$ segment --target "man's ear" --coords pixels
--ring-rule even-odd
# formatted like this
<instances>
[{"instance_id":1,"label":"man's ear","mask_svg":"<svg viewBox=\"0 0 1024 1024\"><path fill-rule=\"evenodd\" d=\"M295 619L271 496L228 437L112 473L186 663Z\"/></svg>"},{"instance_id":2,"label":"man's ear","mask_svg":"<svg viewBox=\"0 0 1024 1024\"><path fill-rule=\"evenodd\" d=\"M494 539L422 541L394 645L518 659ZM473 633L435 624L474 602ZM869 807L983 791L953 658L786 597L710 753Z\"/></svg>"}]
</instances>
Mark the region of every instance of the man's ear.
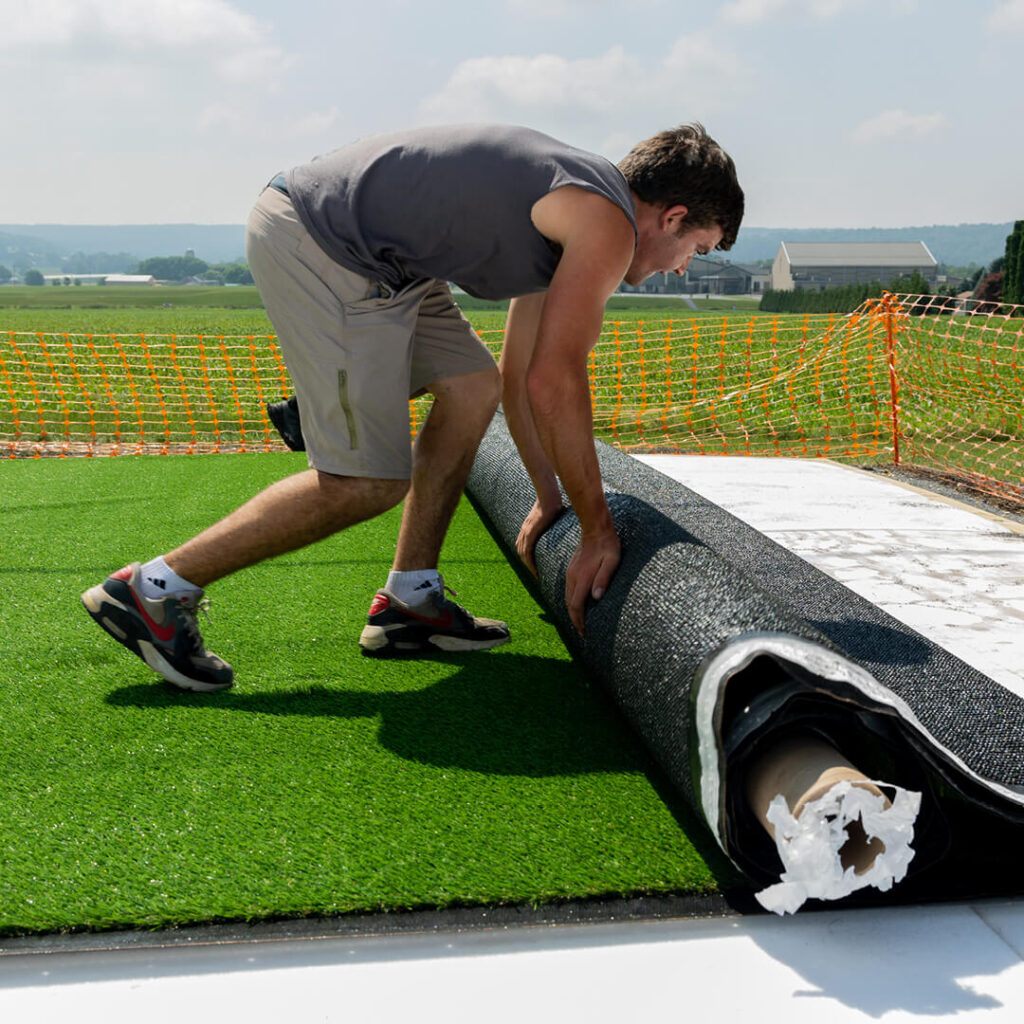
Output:
<instances>
[{"instance_id":1,"label":"man's ear","mask_svg":"<svg viewBox=\"0 0 1024 1024\"><path fill-rule=\"evenodd\" d=\"M662 228L670 231L676 233L680 230L682 223L688 213L688 207L681 204L670 206L666 206L661 212L659 218L659 224Z\"/></svg>"}]
</instances>

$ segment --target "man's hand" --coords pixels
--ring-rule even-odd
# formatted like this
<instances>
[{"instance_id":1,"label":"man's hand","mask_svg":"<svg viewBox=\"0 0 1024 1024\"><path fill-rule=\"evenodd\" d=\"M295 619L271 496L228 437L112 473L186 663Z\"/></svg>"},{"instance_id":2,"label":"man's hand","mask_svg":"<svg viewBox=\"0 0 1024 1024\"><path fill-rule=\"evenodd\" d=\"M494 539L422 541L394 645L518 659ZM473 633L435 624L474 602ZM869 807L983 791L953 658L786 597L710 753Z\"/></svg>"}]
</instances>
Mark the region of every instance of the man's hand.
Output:
<instances>
[{"instance_id":1,"label":"man's hand","mask_svg":"<svg viewBox=\"0 0 1024 1024\"><path fill-rule=\"evenodd\" d=\"M614 528L594 535L584 535L579 543L568 568L566 580L565 601L572 623L582 637L584 631L584 620L585 604L588 597L598 600L603 596L619 563L621 555L621 544Z\"/></svg>"},{"instance_id":2,"label":"man's hand","mask_svg":"<svg viewBox=\"0 0 1024 1024\"><path fill-rule=\"evenodd\" d=\"M531 573L536 577L538 573L535 565L534 552L536 544L540 537L554 522L561 514L564 509L560 501L557 506L551 506L545 509L538 498L523 523L516 541L516 549L519 556Z\"/></svg>"}]
</instances>

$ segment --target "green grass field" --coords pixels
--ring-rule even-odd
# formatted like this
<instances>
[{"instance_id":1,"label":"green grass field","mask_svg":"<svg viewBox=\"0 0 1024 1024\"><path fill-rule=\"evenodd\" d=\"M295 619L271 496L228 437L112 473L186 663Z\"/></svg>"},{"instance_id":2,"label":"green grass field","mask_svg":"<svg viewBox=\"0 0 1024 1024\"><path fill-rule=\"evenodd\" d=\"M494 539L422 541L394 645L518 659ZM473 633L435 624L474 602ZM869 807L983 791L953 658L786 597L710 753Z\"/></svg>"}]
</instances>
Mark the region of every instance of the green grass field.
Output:
<instances>
[{"instance_id":1,"label":"green grass field","mask_svg":"<svg viewBox=\"0 0 1024 1024\"><path fill-rule=\"evenodd\" d=\"M398 663L360 657L356 642L371 597L386 575L397 525L397 512L212 586L212 622L203 625L206 642L236 668L236 689L215 695L186 694L168 687L98 628L80 606L77 594L126 562L164 551L273 480L305 466L301 457L287 454L8 461L0 468L0 573L6 600L0 626L4 663L0 673L0 799L0 934L134 927L452 906L527 904L605 896L714 892L731 877L711 871L687 834L702 842L648 760L602 694L595 692L468 504L461 507L446 545L442 567L467 607L508 619L514 642L491 652Z\"/></svg>"},{"instance_id":2,"label":"green grass field","mask_svg":"<svg viewBox=\"0 0 1024 1024\"><path fill-rule=\"evenodd\" d=\"M78 320L77 311L83 311L90 330L108 329L94 326L105 318L103 311L146 310L145 325L137 328L153 332L151 315L163 309L172 310L171 318L189 310L226 310L225 324L232 322L237 314L241 323L246 322L245 311L254 311L262 323L266 323L258 291L252 286L224 287L183 287L175 286L143 287L87 286L35 287L0 285L0 310L4 311L2 329L50 329L45 326L34 326L39 317L28 315L29 327L19 328L10 326L20 318L20 311L51 311L74 314L59 321L66 325ZM612 296L607 307L610 312L622 311L664 315L693 315L681 298L670 296ZM460 307L483 321L502 324L509 302L482 300L461 293L458 298ZM725 311L756 312L758 298L698 298L695 303L701 313L719 313ZM126 319L138 323L126 312ZM177 333L188 333L178 327Z\"/></svg>"},{"instance_id":3,"label":"green grass field","mask_svg":"<svg viewBox=\"0 0 1024 1024\"><path fill-rule=\"evenodd\" d=\"M0 288L0 309L15 309L88 310L128 308L143 309L175 308L180 309L206 309L210 308L262 310L262 303L254 286L227 287L177 286L43 286L5 285Z\"/></svg>"}]
</instances>

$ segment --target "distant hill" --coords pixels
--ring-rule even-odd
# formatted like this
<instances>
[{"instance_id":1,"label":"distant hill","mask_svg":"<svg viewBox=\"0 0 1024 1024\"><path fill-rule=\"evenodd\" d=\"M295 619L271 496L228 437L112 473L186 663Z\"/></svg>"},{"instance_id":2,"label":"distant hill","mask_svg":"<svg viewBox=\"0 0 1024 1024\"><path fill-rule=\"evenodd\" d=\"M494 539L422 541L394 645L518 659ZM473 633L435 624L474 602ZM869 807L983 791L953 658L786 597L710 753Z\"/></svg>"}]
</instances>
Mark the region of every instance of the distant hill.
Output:
<instances>
[{"instance_id":1,"label":"distant hill","mask_svg":"<svg viewBox=\"0 0 1024 1024\"><path fill-rule=\"evenodd\" d=\"M76 253L123 254L129 271L141 260L157 256L182 255L188 248L208 263L233 262L244 256L244 226L236 225L167 224L163 225L24 225L0 224L0 264L23 269L32 266L60 270L62 260ZM732 262L745 263L774 258L781 241L924 241L939 262L959 266L974 263L985 267L1004 252L1006 236L1012 232L1012 221L1001 224L968 224L894 228L848 229L806 229L742 227L735 245L727 255Z\"/></svg>"},{"instance_id":2,"label":"distant hill","mask_svg":"<svg viewBox=\"0 0 1024 1024\"><path fill-rule=\"evenodd\" d=\"M985 267L1004 253L1006 237L1013 231L1013 222L999 224L977 224L937 225L899 228L835 229L802 229L741 227L736 244L726 255L730 261L743 264L762 259L774 259L781 242L862 242L923 241L939 263L965 267L972 263Z\"/></svg>"},{"instance_id":3,"label":"distant hill","mask_svg":"<svg viewBox=\"0 0 1024 1024\"><path fill-rule=\"evenodd\" d=\"M129 255L134 262L156 256L182 255L188 249L194 250L196 256L208 263L232 262L244 258L244 225L169 224L165 225L61 225L57 224L25 225L0 224L0 264L11 266L18 262L14 257L18 254L34 254L29 265L58 269L53 261L79 253L121 253Z\"/></svg>"}]
</instances>

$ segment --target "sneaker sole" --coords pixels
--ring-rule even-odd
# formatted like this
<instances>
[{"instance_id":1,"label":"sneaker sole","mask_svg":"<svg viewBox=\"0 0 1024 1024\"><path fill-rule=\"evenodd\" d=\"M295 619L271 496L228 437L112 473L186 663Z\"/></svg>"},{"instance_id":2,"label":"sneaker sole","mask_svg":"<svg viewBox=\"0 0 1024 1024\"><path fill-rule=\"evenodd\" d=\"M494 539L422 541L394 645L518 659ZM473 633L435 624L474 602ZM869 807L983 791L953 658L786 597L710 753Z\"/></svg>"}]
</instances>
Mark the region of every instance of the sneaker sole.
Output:
<instances>
[{"instance_id":1,"label":"sneaker sole","mask_svg":"<svg viewBox=\"0 0 1024 1024\"><path fill-rule=\"evenodd\" d=\"M475 640L443 634L432 634L423 640L413 641L393 640L389 638L388 631L385 627L367 625L362 631L359 641L363 655L381 657L406 657L437 650L448 653L484 650L500 646L510 641L510 636L481 640Z\"/></svg>"},{"instance_id":2,"label":"sneaker sole","mask_svg":"<svg viewBox=\"0 0 1024 1024\"><path fill-rule=\"evenodd\" d=\"M135 617L131 609L111 596L100 584L84 592L81 596L81 601L93 619L112 637L141 659L152 669L177 688L193 692L215 692L230 688L234 683L211 683L186 676L173 667L150 641L134 637L111 617L106 609L117 609L130 618Z\"/></svg>"}]
</instances>

